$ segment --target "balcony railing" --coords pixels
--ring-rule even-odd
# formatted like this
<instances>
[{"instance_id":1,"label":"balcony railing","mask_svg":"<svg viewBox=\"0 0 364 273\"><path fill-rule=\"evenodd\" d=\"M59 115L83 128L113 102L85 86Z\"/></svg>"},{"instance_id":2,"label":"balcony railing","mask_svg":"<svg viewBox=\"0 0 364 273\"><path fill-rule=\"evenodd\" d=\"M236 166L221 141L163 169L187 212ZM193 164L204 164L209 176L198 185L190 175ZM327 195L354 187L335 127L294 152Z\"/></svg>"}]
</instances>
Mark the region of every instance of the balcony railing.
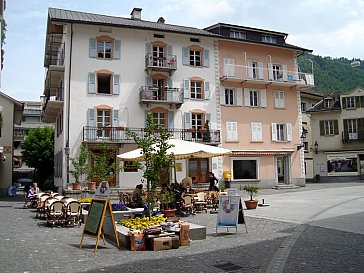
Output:
<instances>
[{"instance_id":1,"label":"balcony railing","mask_svg":"<svg viewBox=\"0 0 364 273\"><path fill-rule=\"evenodd\" d=\"M177 56L175 55L168 54L164 56L158 56L160 57L153 56L153 54L152 53L148 53L145 57L145 65L147 72L154 71L162 71L167 72L171 75L176 69L177 71Z\"/></svg>"},{"instance_id":2,"label":"balcony railing","mask_svg":"<svg viewBox=\"0 0 364 273\"><path fill-rule=\"evenodd\" d=\"M103 141L115 143L135 143L134 139L128 135L128 131L136 133L139 137L143 138L145 134L144 128L108 127L97 127L83 126L83 141L88 142L94 142ZM190 129L166 129L171 134L171 138L178 139L195 142L200 142L208 144L220 144L221 141L220 136L220 130L211 130L208 132L191 132ZM155 133L156 134L160 133L157 130Z\"/></svg>"},{"instance_id":3,"label":"balcony railing","mask_svg":"<svg viewBox=\"0 0 364 273\"><path fill-rule=\"evenodd\" d=\"M156 103L177 104L182 104L183 102L183 90L179 88L165 87L160 87L142 86L139 90L140 102L151 103Z\"/></svg>"},{"instance_id":4,"label":"balcony railing","mask_svg":"<svg viewBox=\"0 0 364 273\"><path fill-rule=\"evenodd\" d=\"M301 85L314 86L314 79L313 74L309 73L305 73L294 71L288 71L287 69L283 69L283 67L279 69L274 69L273 66L270 68L256 67L240 65L233 65L225 64L221 79L221 80L226 81L236 81L234 82L246 81L268 83L276 83L284 85Z\"/></svg>"},{"instance_id":5,"label":"balcony railing","mask_svg":"<svg viewBox=\"0 0 364 273\"><path fill-rule=\"evenodd\" d=\"M342 131L342 141L345 142L362 141L364 141L364 130L358 130L358 131L354 133L350 133L347 131Z\"/></svg>"}]
</instances>

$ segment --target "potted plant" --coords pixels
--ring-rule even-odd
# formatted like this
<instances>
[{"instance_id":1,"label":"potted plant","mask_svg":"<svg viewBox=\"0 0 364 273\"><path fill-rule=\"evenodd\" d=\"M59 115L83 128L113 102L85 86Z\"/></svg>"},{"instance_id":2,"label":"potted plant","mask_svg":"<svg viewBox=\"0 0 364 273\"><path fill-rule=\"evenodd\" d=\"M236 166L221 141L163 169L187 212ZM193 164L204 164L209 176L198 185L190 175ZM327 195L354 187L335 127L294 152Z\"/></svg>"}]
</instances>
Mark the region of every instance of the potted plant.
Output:
<instances>
[{"instance_id":1,"label":"potted plant","mask_svg":"<svg viewBox=\"0 0 364 273\"><path fill-rule=\"evenodd\" d=\"M209 125L209 120L206 120L204 127L205 131L203 135L203 141L206 142L210 142L211 140L210 130Z\"/></svg>"},{"instance_id":2,"label":"potted plant","mask_svg":"<svg viewBox=\"0 0 364 273\"><path fill-rule=\"evenodd\" d=\"M73 169L68 172L72 174L75 180L72 184L73 191L74 190L81 190L81 180L83 176L87 175L88 171L88 158L89 154L87 149L85 145L81 145L80 148L80 153L77 157L71 158L70 158Z\"/></svg>"},{"instance_id":3,"label":"potted plant","mask_svg":"<svg viewBox=\"0 0 364 273\"><path fill-rule=\"evenodd\" d=\"M192 128L189 128L185 131L189 132L193 132L192 133L196 132L196 130L193 126Z\"/></svg>"},{"instance_id":4,"label":"potted plant","mask_svg":"<svg viewBox=\"0 0 364 273\"><path fill-rule=\"evenodd\" d=\"M176 197L174 192L170 191L165 191L167 192L162 193L159 195L160 207L161 212L163 213L165 217L174 217L176 213L175 203L176 201Z\"/></svg>"},{"instance_id":5,"label":"potted plant","mask_svg":"<svg viewBox=\"0 0 364 273\"><path fill-rule=\"evenodd\" d=\"M256 209L258 202L258 200L253 199L253 196L257 194L259 189L259 187L257 186L249 185L245 185L242 189L250 195L250 200L245 200L244 202L246 206L247 209Z\"/></svg>"}]
</instances>

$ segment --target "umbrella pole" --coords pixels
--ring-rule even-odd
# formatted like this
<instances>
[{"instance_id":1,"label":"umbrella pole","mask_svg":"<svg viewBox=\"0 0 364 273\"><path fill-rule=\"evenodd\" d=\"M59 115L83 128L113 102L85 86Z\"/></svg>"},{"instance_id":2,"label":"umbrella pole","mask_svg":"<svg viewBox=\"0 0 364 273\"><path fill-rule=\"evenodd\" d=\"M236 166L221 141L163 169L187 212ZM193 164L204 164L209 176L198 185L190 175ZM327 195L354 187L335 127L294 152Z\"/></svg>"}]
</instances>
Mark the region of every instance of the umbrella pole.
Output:
<instances>
[{"instance_id":1,"label":"umbrella pole","mask_svg":"<svg viewBox=\"0 0 364 273\"><path fill-rule=\"evenodd\" d=\"M174 174L174 178L175 184L177 184L176 171L176 164L175 166L176 162L175 157L173 157L173 164Z\"/></svg>"}]
</instances>

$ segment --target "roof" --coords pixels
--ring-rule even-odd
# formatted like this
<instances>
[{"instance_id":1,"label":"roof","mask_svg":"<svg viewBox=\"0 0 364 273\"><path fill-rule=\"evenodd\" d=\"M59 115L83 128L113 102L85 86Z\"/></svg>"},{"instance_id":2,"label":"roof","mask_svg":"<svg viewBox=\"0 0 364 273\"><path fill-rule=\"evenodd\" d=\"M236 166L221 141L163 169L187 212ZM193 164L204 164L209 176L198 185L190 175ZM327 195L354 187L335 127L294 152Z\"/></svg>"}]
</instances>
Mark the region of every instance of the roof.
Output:
<instances>
[{"instance_id":1,"label":"roof","mask_svg":"<svg viewBox=\"0 0 364 273\"><path fill-rule=\"evenodd\" d=\"M0 92L0 95L12 102L14 103L14 113L15 111L14 118L14 123L17 124L21 124L21 122L23 114L24 104L18 101L2 92Z\"/></svg>"},{"instance_id":2,"label":"roof","mask_svg":"<svg viewBox=\"0 0 364 273\"><path fill-rule=\"evenodd\" d=\"M330 112L334 112L341 111L340 94L336 93L331 93L326 95L325 95L321 101L317 103L311 108L306 111L306 112L311 113ZM330 98L333 99L333 106L329 108L328 108L324 106L324 102L326 98Z\"/></svg>"},{"instance_id":3,"label":"roof","mask_svg":"<svg viewBox=\"0 0 364 273\"><path fill-rule=\"evenodd\" d=\"M53 8L49 8L48 16L50 21L64 22L86 24L99 25L112 26L116 26L128 28L137 28L147 30L161 31L194 35L213 37L218 37L220 36L201 29L190 27L147 21L138 19L133 19L121 17L111 16L82 12Z\"/></svg>"},{"instance_id":4,"label":"roof","mask_svg":"<svg viewBox=\"0 0 364 273\"><path fill-rule=\"evenodd\" d=\"M318 93L310 89L306 89L308 90L301 90L301 92L300 90L301 96L305 96L306 95L310 97L318 97L316 98L320 99L324 97L324 95L320 93Z\"/></svg>"}]
</instances>

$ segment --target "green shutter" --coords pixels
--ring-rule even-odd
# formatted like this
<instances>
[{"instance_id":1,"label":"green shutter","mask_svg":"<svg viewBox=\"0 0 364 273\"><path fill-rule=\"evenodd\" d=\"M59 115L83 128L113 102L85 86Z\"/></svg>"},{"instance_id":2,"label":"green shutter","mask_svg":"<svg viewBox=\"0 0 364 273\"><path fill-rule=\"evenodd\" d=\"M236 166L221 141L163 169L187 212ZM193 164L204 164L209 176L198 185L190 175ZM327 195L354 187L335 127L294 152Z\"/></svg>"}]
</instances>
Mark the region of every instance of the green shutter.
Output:
<instances>
[{"instance_id":1,"label":"green shutter","mask_svg":"<svg viewBox=\"0 0 364 273\"><path fill-rule=\"evenodd\" d=\"M338 125L338 120L334 120L334 135L338 135L339 134Z\"/></svg>"},{"instance_id":2,"label":"green shutter","mask_svg":"<svg viewBox=\"0 0 364 273\"><path fill-rule=\"evenodd\" d=\"M360 140L364 140L364 118L359 118L357 119L358 131L358 139Z\"/></svg>"},{"instance_id":3,"label":"green shutter","mask_svg":"<svg viewBox=\"0 0 364 273\"><path fill-rule=\"evenodd\" d=\"M360 107L364 108L364 96L360 96Z\"/></svg>"},{"instance_id":4,"label":"green shutter","mask_svg":"<svg viewBox=\"0 0 364 273\"><path fill-rule=\"evenodd\" d=\"M357 96L355 98L355 108L359 108L360 106L360 98L361 97Z\"/></svg>"},{"instance_id":5,"label":"green shutter","mask_svg":"<svg viewBox=\"0 0 364 273\"><path fill-rule=\"evenodd\" d=\"M320 134L321 136L325 135L324 120L320 120Z\"/></svg>"},{"instance_id":6,"label":"green shutter","mask_svg":"<svg viewBox=\"0 0 364 273\"><path fill-rule=\"evenodd\" d=\"M349 138L348 125L348 121L347 119L343 119L344 136L344 140L347 141Z\"/></svg>"},{"instance_id":7,"label":"green shutter","mask_svg":"<svg viewBox=\"0 0 364 273\"><path fill-rule=\"evenodd\" d=\"M347 102L346 104L347 98L346 97L342 97L342 109L346 109L346 108Z\"/></svg>"}]
</instances>

